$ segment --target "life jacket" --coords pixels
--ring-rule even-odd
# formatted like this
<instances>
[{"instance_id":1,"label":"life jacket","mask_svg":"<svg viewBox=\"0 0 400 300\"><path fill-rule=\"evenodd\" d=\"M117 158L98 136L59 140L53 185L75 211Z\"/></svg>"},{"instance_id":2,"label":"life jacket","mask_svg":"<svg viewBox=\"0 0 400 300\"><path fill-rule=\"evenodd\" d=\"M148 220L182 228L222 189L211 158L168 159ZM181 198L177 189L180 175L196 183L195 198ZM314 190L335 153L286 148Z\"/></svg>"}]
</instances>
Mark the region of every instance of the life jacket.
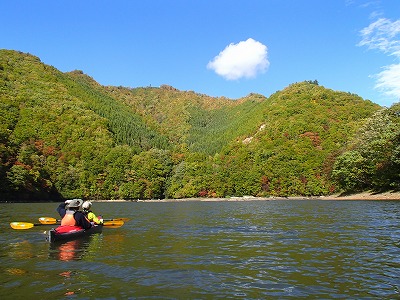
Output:
<instances>
[{"instance_id":1,"label":"life jacket","mask_svg":"<svg viewBox=\"0 0 400 300\"><path fill-rule=\"evenodd\" d=\"M61 222L61 226L76 226L76 222L74 217L75 211L69 210L67 210L65 215L62 219Z\"/></svg>"},{"instance_id":2,"label":"life jacket","mask_svg":"<svg viewBox=\"0 0 400 300\"><path fill-rule=\"evenodd\" d=\"M94 222L96 224L103 224L102 218L101 216L97 217L91 210L84 210L83 212L88 220L91 222Z\"/></svg>"}]
</instances>

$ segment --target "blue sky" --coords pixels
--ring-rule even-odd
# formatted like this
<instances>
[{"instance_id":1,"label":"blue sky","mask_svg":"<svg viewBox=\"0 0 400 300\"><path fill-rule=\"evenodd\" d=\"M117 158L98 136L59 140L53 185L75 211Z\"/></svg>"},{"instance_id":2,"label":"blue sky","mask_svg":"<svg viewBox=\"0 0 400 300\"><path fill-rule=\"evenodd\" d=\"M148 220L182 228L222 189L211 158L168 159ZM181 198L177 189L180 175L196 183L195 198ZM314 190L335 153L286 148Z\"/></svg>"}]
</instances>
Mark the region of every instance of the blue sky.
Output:
<instances>
[{"instance_id":1,"label":"blue sky","mask_svg":"<svg viewBox=\"0 0 400 300\"><path fill-rule=\"evenodd\" d=\"M387 106L400 101L400 0L176 0L148 0L144 1L128 0L31 0L0 0L2 15L0 22L1 29L0 48L27 52L37 56L45 63L51 65L64 72L80 69L103 85L134 87L156 86L167 84L182 90L189 90L212 96L223 96L233 99L243 97L252 92L268 96L292 83L307 80L318 80L319 84L331 89L354 93L381 105Z\"/></svg>"}]
</instances>

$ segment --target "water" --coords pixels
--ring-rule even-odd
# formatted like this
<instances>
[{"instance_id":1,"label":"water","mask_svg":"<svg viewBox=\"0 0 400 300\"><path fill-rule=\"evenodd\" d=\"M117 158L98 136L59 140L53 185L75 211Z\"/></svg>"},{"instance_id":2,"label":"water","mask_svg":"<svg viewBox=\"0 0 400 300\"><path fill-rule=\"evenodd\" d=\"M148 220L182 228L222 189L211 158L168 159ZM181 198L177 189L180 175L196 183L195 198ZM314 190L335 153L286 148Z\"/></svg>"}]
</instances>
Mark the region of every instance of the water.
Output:
<instances>
[{"instance_id":1,"label":"water","mask_svg":"<svg viewBox=\"0 0 400 300\"><path fill-rule=\"evenodd\" d=\"M137 203L133 202L105 203L93 203L95 212L107 218L128 217L132 219L119 228L104 228L103 233L94 235L89 238L53 246L45 241L44 232L52 226L36 226L28 230L12 230L8 224L12 221L36 222L40 216L57 217L55 210L57 204L0 204L0 270L2 275L0 281L0 299L11 299L52 299L68 298L89 299L268 299L272 298L343 299L400 299L400 201L278 201Z\"/></svg>"}]
</instances>

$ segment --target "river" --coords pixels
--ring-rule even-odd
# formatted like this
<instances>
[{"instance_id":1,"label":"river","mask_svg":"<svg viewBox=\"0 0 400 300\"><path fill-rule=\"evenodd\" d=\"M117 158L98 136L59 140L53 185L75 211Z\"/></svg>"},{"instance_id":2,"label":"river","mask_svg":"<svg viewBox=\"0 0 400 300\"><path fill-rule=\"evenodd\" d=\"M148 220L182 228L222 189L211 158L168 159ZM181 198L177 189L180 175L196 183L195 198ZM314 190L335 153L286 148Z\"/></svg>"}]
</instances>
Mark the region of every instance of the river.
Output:
<instances>
[{"instance_id":1,"label":"river","mask_svg":"<svg viewBox=\"0 0 400 300\"><path fill-rule=\"evenodd\" d=\"M62 298L91 299L296 299L391 299L400 299L400 201L353 201L280 200L276 201L156 202L95 202L92 210L106 218L126 217L132 219L119 228L104 228L102 234L96 234L87 239L50 246L43 233L53 226L36 226L27 230L13 230L8 223L13 221L22 221L38 223L38 218L43 216L56 217L57 203L12 204L0 203L0 269L2 275L0 281L0 299L58 299Z\"/></svg>"}]
</instances>

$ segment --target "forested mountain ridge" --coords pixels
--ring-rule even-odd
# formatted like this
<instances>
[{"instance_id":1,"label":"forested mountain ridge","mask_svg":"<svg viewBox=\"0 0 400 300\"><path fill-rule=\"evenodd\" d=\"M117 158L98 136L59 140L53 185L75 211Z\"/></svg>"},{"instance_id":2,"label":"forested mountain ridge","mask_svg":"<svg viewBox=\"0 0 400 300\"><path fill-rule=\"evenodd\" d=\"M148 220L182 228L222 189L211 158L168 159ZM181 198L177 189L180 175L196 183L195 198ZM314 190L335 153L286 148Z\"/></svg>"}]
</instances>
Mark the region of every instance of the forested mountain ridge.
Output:
<instances>
[{"instance_id":1,"label":"forested mountain ridge","mask_svg":"<svg viewBox=\"0 0 400 300\"><path fill-rule=\"evenodd\" d=\"M170 143L174 145L186 145L192 151L204 152L208 154L214 154L221 150L222 146L235 139L238 134L245 134L254 127L250 128L243 127L243 120L254 119L258 108L257 103L268 99L261 95L251 94L244 98L234 101L224 97L216 98L190 91L180 91L168 85L163 85L159 88L150 87L144 88L129 88L109 86L105 88L113 98L117 99L133 109L136 114L141 116L149 126L156 128L162 134L168 137Z\"/></svg>"},{"instance_id":2,"label":"forested mountain ridge","mask_svg":"<svg viewBox=\"0 0 400 300\"><path fill-rule=\"evenodd\" d=\"M293 84L269 97L253 94L238 100L211 97L189 91L180 91L169 86L134 88L102 86L81 71L63 73L43 63L35 56L11 50L0 50L0 159L0 191L2 199L19 201L38 200L55 200L74 197L89 199L137 199L197 197L220 197L250 195L258 196L323 195L338 191L337 184L344 183L331 177L336 159L351 143L354 134L380 107L353 94L329 90L311 81Z\"/></svg>"}]
</instances>

